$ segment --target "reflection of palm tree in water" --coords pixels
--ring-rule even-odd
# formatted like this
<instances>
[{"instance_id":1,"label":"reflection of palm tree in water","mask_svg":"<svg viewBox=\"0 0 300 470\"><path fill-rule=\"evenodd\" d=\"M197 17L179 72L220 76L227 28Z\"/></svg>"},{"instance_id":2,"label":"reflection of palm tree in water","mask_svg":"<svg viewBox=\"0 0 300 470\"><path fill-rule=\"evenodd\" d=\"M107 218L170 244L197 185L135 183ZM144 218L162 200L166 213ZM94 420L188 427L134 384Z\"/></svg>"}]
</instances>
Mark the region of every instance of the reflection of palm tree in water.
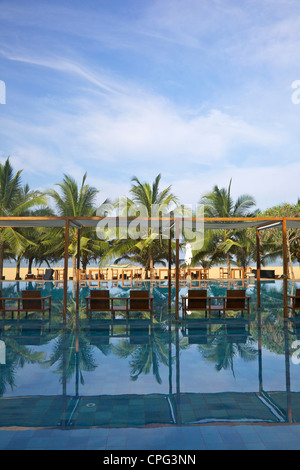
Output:
<instances>
[{"instance_id":1,"label":"reflection of palm tree in water","mask_svg":"<svg viewBox=\"0 0 300 470\"><path fill-rule=\"evenodd\" d=\"M68 306L68 322L66 327L58 332L60 333L56 337L54 346L50 358L43 364L51 368L56 363L57 367L55 372L61 375L61 381L66 380L70 380L75 373L76 381L76 393L78 396L78 388L79 380L82 385L84 384L83 371L91 371L95 370L97 366L94 359L93 348L89 343L89 339L85 332L79 329L79 317L82 313L81 309L76 312L76 304L73 300ZM104 345L102 351L105 356L108 352L107 349Z\"/></svg>"},{"instance_id":2,"label":"reflection of palm tree in water","mask_svg":"<svg viewBox=\"0 0 300 470\"><path fill-rule=\"evenodd\" d=\"M234 357L240 357L244 362L248 362L256 360L258 352L257 351L253 344L254 340L250 338L245 342L241 342L228 340L224 326L222 326L218 331L212 341L207 345L199 346L199 350L205 359L210 362L214 362L217 371L226 370L230 369L235 377L234 366Z\"/></svg>"},{"instance_id":3,"label":"reflection of palm tree in water","mask_svg":"<svg viewBox=\"0 0 300 470\"><path fill-rule=\"evenodd\" d=\"M24 368L25 364L30 364L41 363L44 359L44 352L30 351L26 346L18 344L18 342L12 338L5 337L6 353L6 364L0 365L0 396L3 396L8 385L13 390L16 385L15 380L18 368Z\"/></svg>"},{"instance_id":4,"label":"reflection of palm tree in water","mask_svg":"<svg viewBox=\"0 0 300 470\"><path fill-rule=\"evenodd\" d=\"M113 350L116 355L121 358L126 358L130 357L129 363L131 371L131 375L130 376L132 380L136 381L141 374L147 375L152 371L153 375L158 383L161 384L162 380L160 374L160 366L161 364L169 368L169 335L164 329L157 327L153 328L151 333L149 336L149 340L148 344L136 344L134 345L125 340L120 341L118 345L113 347Z\"/></svg>"}]
</instances>

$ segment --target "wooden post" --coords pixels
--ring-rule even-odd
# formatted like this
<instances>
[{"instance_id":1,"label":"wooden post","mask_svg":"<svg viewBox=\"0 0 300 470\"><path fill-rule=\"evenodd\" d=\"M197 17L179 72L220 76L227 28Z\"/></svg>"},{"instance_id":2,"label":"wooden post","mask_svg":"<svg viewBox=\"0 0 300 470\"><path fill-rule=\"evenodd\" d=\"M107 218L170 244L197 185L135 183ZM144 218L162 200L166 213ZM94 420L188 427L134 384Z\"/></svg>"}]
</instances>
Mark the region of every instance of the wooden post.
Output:
<instances>
[{"instance_id":1,"label":"wooden post","mask_svg":"<svg viewBox=\"0 0 300 470\"><path fill-rule=\"evenodd\" d=\"M175 274L175 295L176 293L175 302L175 320L177 321L179 318L179 219L176 219L175 225L176 251Z\"/></svg>"},{"instance_id":2,"label":"wooden post","mask_svg":"<svg viewBox=\"0 0 300 470\"><path fill-rule=\"evenodd\" d=\"M65 237L64 258L64 281L63 286L64 284L63 301L63 320L64 324L66 322L67 306L67 298L68 278L68 257L69 237L69 220L70 219L66 218L65 223Z\"/></svg>"},{"instance_id":3,"label":"wooden post","mask_svg":"<svg viewBox=\"0 0 300 470\"><path fill-rule=\"evenodd\" d=\"M77 231L77 267L76 278L77 282L76 289L76 309L80 308L79 307L79 286L80 282L79 278L80 272L80 244L81 232L79 228Z\"/></svg>"},{"instance_id":4,"label":"wooden post","mask_svg":"<svg viewBox=\"0 0 300 470\"><path fill-rule=\"evenodd\" d=\"M171 287L172 289L171 282L171 275L172 261L171 256L172 258L171 240L171 231L170 229L169 238L168 257L168 308L171 309Z\"/></svg>"},{"instance_id":5,"label":"wooden post","mask_svg":"<svg viewBox=\"0 0 300 470\"><path fill-rule=\"evenodd\" d=\"M257 265L257 307L260 308L261 306L261 297L260 290L261 292L260 273L261 266L260 257L260 236L259 231L260 230L256 229L256 245Z\"/></svg>"},{"instance_id":6,"label":"wooden post","mask_svg":"<svg viewBox=\"0 0 300 470\"><path fill-rule=\"evenodd\" d=\"M283 248L282 246L283 266L283 302L284 318L288 317L287 293L288 281L288 271L287 250L287 233L286 222L286 218L284 218L282 222Z\"/></svg>"}]
</instances>

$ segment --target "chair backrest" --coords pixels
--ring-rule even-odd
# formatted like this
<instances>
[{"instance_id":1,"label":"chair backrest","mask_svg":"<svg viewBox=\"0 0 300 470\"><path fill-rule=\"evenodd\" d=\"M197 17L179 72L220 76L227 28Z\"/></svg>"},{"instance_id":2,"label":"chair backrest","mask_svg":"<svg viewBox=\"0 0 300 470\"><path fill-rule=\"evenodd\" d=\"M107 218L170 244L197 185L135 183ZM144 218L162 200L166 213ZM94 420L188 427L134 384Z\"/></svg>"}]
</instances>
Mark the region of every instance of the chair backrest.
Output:
<instances>
[{"instance_id":1,"label":"chair backrest","mask_svg":"<svg viewBox=\"0 0 300 470\"><path fill-rule=\"evenodd\" d=\"M294 306L296 309L300 309L300 289L296 289L294 302Z\"/></svg>"},{"instance_id":2,"label":"chair backrest","mask_svg":"<svg viewBox=\"0 0 300 470\"><path fill-rule=\"evenodd\" d=\"M53 276L54 270L50 268L47 268L45 271L44 280L52 280L53 278Z\"/></svg>"},{"instance_id":3,"label":"chair backrest","mask_svg":"<svg viewBox=\"0 0 300 470\"><path fill-rule=\"evenodd\" d=\"M149 291L145 290L131 290L130 293L130 309L133 310L148 310L150 306L149 305Z\"/></svg>"},{"instance_id":4,"label":"chair backrest","mask_svg":"<svg viewBox=\"0 0 300 470\"><path fill-rule=\"evenodd\" d=\"M110 310L110 297L109 290L91 290L90 295L91 299L90 300L90 306L92 310Z\"/></svg>"},{"instance_id":5,"label":"chair backrest","mask_svg":"<svg viewBox=\"0 0 300 470\"><path fill-rule=\"evenodd\" d=\"M190 310L197 309L206 309L207 307L207 299L206 301L207 294L207 290L191 289L189 290L188 291L188 304L187 308Z\"/></svg>"},{"instance_id":6,"label":"chair backrest","mask_svg":"<svg viewBox=\"0 0 300 470\"><path fill-rule=\"evenodd\" d=\"M243 309L245 308L246 300L246 292L243 288L243 290L227 290L227 297L226 308L229 309Z\"/></svg>"},{"instance_id":7,"label":"chair backrest","mask_svg":"<svg viewBox=\"0 0 300 470\"><path fill-rule=\"evenodd\" d=\"M22 303L23 309L28 309L28 310L32 309L36 310L42 308L41 295L41 291L37 290L24 290L26 291L22 291Z\"/></svg>"}]
</instances>

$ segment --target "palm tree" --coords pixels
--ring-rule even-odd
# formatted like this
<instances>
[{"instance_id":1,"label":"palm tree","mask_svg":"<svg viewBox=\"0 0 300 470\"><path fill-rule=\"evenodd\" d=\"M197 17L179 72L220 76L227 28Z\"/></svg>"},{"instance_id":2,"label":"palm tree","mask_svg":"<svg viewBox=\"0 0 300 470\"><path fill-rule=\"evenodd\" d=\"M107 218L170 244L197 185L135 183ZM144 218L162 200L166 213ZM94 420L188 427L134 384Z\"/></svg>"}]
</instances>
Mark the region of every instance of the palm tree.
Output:
<instances>
[{"instance_id":1,"label":"palm tree","mask_svg":"<svg viewBox=\"0 0 300 470\"><path fill-rule=\"evenodd\" d=\"M207 217L220 217L224 218L231 217L253 217L257 211L250 211L256 204L254 198L248 194L244 194L238 197L238 198L235 202L231 196L231 185L232 181L231 179L228 188L228 189L215 186L212 191L205 194L200 200L200 204L204 205L204 215ZM232 230L224 229L214 231L215 245L217 252L221 252L226 254L228 272L230 272L230 252L234 246L241 246L235 236L235 232Z\"/></svg>"},{"instance_id":2,"label":"palm tree","mask_svg":"<svg viewBox=\"0 0 300 470\"><path fill-rule=\"evenodd\" d=\"M267 234L262 233L262 243L269 241L270 250L266 256L267 259L273 259L277 257L282 257L282 232L275 228L267 229ZM292 279L295 279L295 276L293 266L293 261L299 260L299 249L298 247L299 243L300 229L293 229L289 228L287 231L287 250L290 272ZM299 217L300 211L299 199L296 205L284 203L266 210L260 215L270 217ZM270 243L271 240L274 243Z\"/></svg>"},{"instance_id":3,"label":"palm tree","mask_svg":"<svg viewBox=\"0 0 300 470\"><path fill-rule=\"evenodd\" d=\"M167 217L170 213L170 208L172 204L177 204L177 198L171 191L171 185L160 191L161 173L155 179L152 185L146 182L142 183L135 175L132 179L133 183L130 192L131 198L127 198L125 207L126 213L139 213L143 208L143 216L149 218L158 216L162 213ZM161 262L167 258L168 249L166 242L161 233L155 233L148 228L146 234L144 232L141 238L137 239L130 238L117 240L107 254L106 258L113 257L120 259L126 258L132 259L136 262L140 262L147 269L153 269L155 262Z\"/></svg>"},{"instance_id":4,"label":"palm tree","mask_svg":"<svg viewBox=\"0 0 300 470\"><path fill-rule=\"evenodd\" d=\"M99 191L97 189L86 184L87 173L85 173L80 187L79 189L75 180L71 176L65 175L63 181L57 184L60 189L60 193L53 189L49 190L47 193L55 202L57 211L60 216L67 216L78 217L83 216L88 217L94 215L96 210L95 205L96 197ZM76 279L76 251L74 247L77 246L77 240L78 234L76 229L71 228L72 232L70 238L71 239L70 250L72 252L73 264L73 279Z\"/></svg>"},{"instance_id":5,"label":"palm tree","mask_svg":"<svg viewBox=\"0 0 300 470\"><path fill-rule=\"evenodd\" d=\"M46 198L40 191L33 191L29 189L28 185L22 186L21 177L22 170L19 170L15 175L8 157L4 164L0 164L0 217L24 216L28 215L30 209L37 206L46 205ZM0 279L2 279L3 271L3 264L5 249L11 250L17 257L30 242L20 231L11 227L4 227L0 229Z\"/></svg>"}]
</instances>

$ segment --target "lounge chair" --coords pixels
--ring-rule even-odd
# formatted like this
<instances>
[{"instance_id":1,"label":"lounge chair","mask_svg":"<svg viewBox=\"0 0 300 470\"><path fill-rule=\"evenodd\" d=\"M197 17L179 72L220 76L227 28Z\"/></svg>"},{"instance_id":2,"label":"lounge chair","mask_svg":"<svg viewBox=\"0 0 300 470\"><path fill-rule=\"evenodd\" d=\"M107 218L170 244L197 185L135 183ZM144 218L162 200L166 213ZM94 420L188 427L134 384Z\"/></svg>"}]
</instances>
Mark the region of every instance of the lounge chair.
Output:
<instances>
[{"instance_id":1,"label":"lounge chair","mask_svg":"<svg viewBox=\"0 0 300 470\"><path fill-rule=\"evenodd\" d=\"M187 296L182 296L182 308L184 317L186 317L187 310L188 311L205 311L206 315L209 308L208 304L207 299L208 301L207 294L207 290L190 289Z\"/></svg>"},{"instance_id":2,"label":"lounge chair","mask_svg":"<svg viewBox=\"0 0 300 470\"><path fill-rule=\"evenodd\" d=\"M287 307L290 308L292 310L293 314L295 314L295 310L299 310L300 308L300 289L296 289L295 295L288 295L287 297L291 299L292 299L292 304L289 306Z\"/></svg>"},{"instance_id":3,"label":"lounge chair","mask_svg":"<svg viewBox=\"0 0 300 470\"><path fill-rule=\"evenodd\" d=\"M225 300L225 312L226 310L233 311L241 311L242 313L246 310L249 316L249 301L250 297L246 296L246 292L243 288L243 290L227 290L227 296Z\"/></svg>"},{"instance_id":4,"label":"lounge chair","mask_svg":"<svg viewBox=\"0 0 300 470\"><path fill-rule=\"evenodd\" d=\"M12 313L17 312L19 317L19 312L25 312L27 316L28 312L42 312L43 319L46 311L49 311L49 319L51 314L51 301L52 297L51 295L43 297L41 295L41 291L37 290L26 290L22 292L22 298L2 298L3 306L3 313L5 316L5 312L10 312ZM7 301L16 301L18 305L12 306L6 306L5 303Z\"/></svg>"},{"instance_id":5,"label":"lounge chair","mask_svg":"<svg viewBox=\"0 0 300 470\"><path fill-rule=\"evenodd\" d=\"M3 298L2 297L2 291L0 291L0 311L2 314L3 316L5 313L5 300L7 299Z\"/></svg>"},{"instance_id":6,"label":"lounge chair","mask_svg":"<svg viewBox=\"0 0 300 470\"><path fill-rule=\"evenodd\" d=\"M45 271L44 280L53 280L53 278L54 270L52 269L46 269Z\"/></svg>"},{"instance_id":7,"label":"lounge chair","mask_svg":"<svg viewBox=\"0 0 300 470\"><path fill-rule=\"evenodd\" d=\"M27 273L25 276L25 280L31 280L29 279L34 280L36 279L36 276L32 273Z\"/></svg>"},{"instance_id":8,"label":"lounge chair","mask_svg":"<svg viewBox=\"0 0 300 470\"><path fill-rule=\"evenodd\" d=\"M110 301L110 297L109 290L91 290L90 295L86 297L86 312L89 317L92 312L108 312L112 310L112 306Z\"/></svg>"},{"instance_id":9,"label":"lounge chair","mask_svg":"<svg viewBox=\"0 0 300 470\"><path fill-rule=\"evenodd\" d=\"M205 315L207 316L207 312L211 313L211 311L217 311L219 312L225 309L223 305L212 305L211 302L216 297L207 297L207 290L203 289L202 290L198 289L190 289L187 296L182 296L182 303L183 317L186 318L187 311L205 311Z\"/></svg>"},{"instance_id":10,"label":"lounge chair","mask_svg":"<svg viewBox=\"0 0 300 470\"><path fill-rule=\"evenodd\" d=\"M149 311L153 316L153 296L149 296L149 291L143 290L142 291L138 290L131 290L130 293L128 312L131 311Z\"/></svg>"}]
</instances>

